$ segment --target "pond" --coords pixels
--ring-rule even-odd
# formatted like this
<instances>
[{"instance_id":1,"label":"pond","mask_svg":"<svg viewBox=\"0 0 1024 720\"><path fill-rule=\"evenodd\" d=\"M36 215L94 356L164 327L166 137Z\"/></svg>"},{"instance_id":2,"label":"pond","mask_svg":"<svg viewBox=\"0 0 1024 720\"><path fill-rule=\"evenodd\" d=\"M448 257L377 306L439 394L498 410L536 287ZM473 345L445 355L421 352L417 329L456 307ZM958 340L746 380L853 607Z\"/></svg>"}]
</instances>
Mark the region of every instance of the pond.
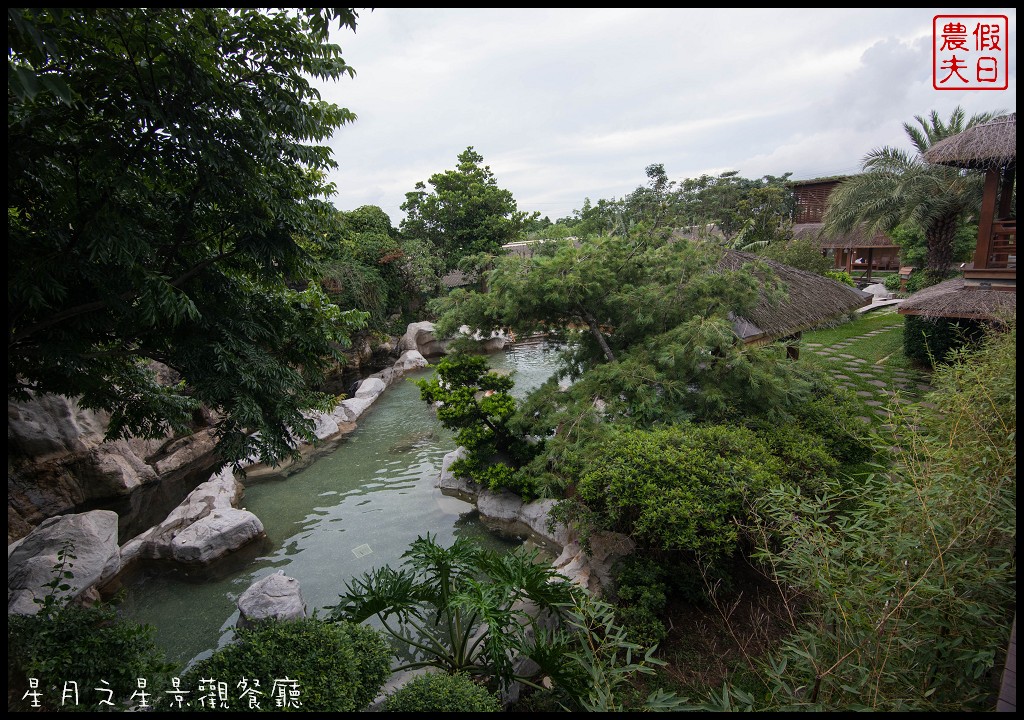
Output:
<instances>
[{"instance_id":1,"label":"pond","mask_svg":"<svg viewBox=\"0 0 1024 720\"><path fill-rule=\"evenodd\" d=\"M451 434L441 426L411 380L430 376L431 368L408 375L391 386L362 417L358 428L331 451L286 475L263 478L247 486L242 505L262 519L268 540L209 570L150 568L128 581L120 610L123 616L156 627L156 639L171 661L185 663L208 656L214 649L231 641L237 616L236 599L255 581L279 570L299 581L309 613L335 603L350 578L386 564L397 566L410 543L429 532L446 547L457 537L471 537L491 548L507 550L522 543L521 539L500 537L486 530L472 505L443 495L435 487L443 456L456 447ZM555 370L555 354L544 343L524 343L488 357L492 367L515 372L515 394L521 397L544 382Z\"/></svg>"}]
</instances>

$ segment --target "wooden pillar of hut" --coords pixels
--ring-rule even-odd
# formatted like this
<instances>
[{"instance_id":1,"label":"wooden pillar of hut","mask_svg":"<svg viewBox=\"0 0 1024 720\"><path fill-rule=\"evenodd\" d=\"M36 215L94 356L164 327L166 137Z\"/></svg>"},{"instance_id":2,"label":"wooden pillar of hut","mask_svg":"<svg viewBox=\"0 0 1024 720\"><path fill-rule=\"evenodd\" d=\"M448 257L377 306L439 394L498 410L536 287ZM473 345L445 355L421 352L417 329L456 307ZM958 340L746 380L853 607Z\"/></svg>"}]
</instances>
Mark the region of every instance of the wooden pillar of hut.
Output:
<instances>
[{"instance_id":1,"label":"wooden pillar of hut","mask_svg":"<svg viewBox=\"0 0 1024 720\"><path fill-rule=\"evenodd\" d=\"M798 332L788 338L787 337L786 353L789 360L795 361L799 359L799 343L802 336L802 332Z\"/></svg>"},{"instance_id":2,"label":"wooden pillar of hut","mask_svg":"<svg viewBox=\"0 0 1024 720\"><path fill-rule=\"evenodd\" d=\"M977 245L973 263L975 269L984 269L988 267L988 261L991 254L991 246L993 225L996 209L1000 175L999 169L991 168L986 171L981 210L979 216Z\"/></svg>"},{"instance_id":3,"label":"wooden pillar of hut","mask_svg":"<svg viewBox=\"0 0 1024 720\"><path fill-rule=\"evenodd\" d=\"M1012 200L1014 180L1015 180L1015 166L1011 166L1003 170L999 201L999 213L998 217L1001 219L1008 218L1013 211Z\"/></svg>"},{"instance_id":4,"label":"wooden pillar of hut","mask_svg":"<svg viewBox=\"0 0 1024 720\"><path fill-rule=\"evenodd\" d=\"M867 257L867 272L865 278L866 280L870 280L872 275L873 258L874 248L869 246Z\"/></svg>"},{"instance_id":5,"label":"wooden pillar of hut","mask_svg":"<svg viewBox=\"0 0 1024 720\"><path fill-rule=\"evenodd\" d=\"M853 271L853 262L854 258L855 248L851 246L850 248L845 251L847 253L846 258L846 271L852 275Z\"/></svg>"}]
</instances>

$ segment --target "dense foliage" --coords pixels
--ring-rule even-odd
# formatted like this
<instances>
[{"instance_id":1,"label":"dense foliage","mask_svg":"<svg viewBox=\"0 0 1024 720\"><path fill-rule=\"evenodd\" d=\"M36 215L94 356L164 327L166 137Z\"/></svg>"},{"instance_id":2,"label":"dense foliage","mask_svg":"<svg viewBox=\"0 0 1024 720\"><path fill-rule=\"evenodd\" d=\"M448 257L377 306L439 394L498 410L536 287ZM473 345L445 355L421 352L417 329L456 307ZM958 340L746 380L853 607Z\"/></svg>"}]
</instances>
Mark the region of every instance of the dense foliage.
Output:
<instances>
[{"instance_id":1,"label":"dense foliage","mask_svg":"<svg viewBox=\"0 0 1024 720\"><path fill-rule=\"evenodd\" d=\"M8 711L92 709L103 709L101 702L109 699L118 709L130 705L129 699L137 689L137 678L145 678L152 686L163 686L173 669L153 640L154 628L118 619L115 608L105 605L83 607L76 604L57 603L32 616L10 615L8 621ZM38 679L39 705L33 708L29 678ZM69 681L77 684L77 694L65 695Z\"/></svg>"},{"instance_id":2,"label":"dense foliage","mask_svg":"<svg viewBox=\"0 0 1024 720\"><path fill-rule=\"evenodd\" d=\"M518 239L527 218L526 214L518 211L515 199L510 191L500 188L489 166L480 166L484 158L471 146L459 155L457 169L433 174L425 184L419 181L400 208L407 214L401 225L402 234L411 240L423 242L442 258L445 269L451 269L465 256L483 252L497 253L500 246Z\"/></svg>"},{"instance_id":3,"label":"dense foliage","mask_svg":"<svg viewBox=\"0 0 1024 720\"><path fill-rule=\"evenodd\" d=\"M556 574L549 564L537 560L536 552L500 554L485 549L461 537L446 549L429 536L418 538L404 555L404 568L396 569L386 566L349 581L332 615L336 620L362 622L374 617L399 644L406 661L396 669L432 667L451 673L464 672L483 679L495 690L504 689L513 681L534 683L534 674L522 675L514 657L520 653L543 664L546 658L559 657L559 649L546 641L542 629L548 615L561 615L560 606L571 601L575 587Z\"/></svg>"},{"instance_id":4,"label":"dense foliage","mask_svg":"<svg viewBox=\"0 0 1024 720\"><path fill-rule=\"evenodd\" d=\"M833 482L816 498L779 486L761 501L755 530L763 535L758 558L788 601L792 634L760 670L765 692L732 694L741 704L762 709L984 711L993 709L1015 608L1016 528L1016 329L990 336L980 350L961 350L932 376L937 389L929 398L934 407L922 406L898 418L897 432L901 440L893 465L868 482L844 488Z\"/></svg>"},{"instance_id":5,"label":"dense foliage","mask_svg":"<svg viewBox=\"0 0 1024 720\"><path fill-rule=\"evenodd\" d=\"M309 279L317 277L309 252L324 242L331 213L325 171L334 166L328 147L318 145L355 115L321 99L310 79L336 79L352 74L337 45L326 42L331 23L354 29L357 14L350 10L275 10L204 8L9 9L8 200L8 395L18 401L40 391L79 396L82 405L111 411L110 436L160 436L169 429L186 430L194 409L203 404L216 411L222 451L230 460L257 454L271 460L291 453L293 435L311 437L311 423L301 413L325 400L312 390L336 356L336 347L364 318L359 312L340 312ZM149 361L169 365L181 382L160 385Z\"/></svg>"},{"instance_id":6,"label":"dense foliage","mask_svg":"<svg viewBox=\"0 0 1024 720\"><path fill-rule=\"evenodd\" d=\"M431 288L431 278L423 276L415 258L410 254L416 251L402 237L383 210L375 206L364 206L350 212L338 212L327 238L327 247L321 250L320 281L330 300L343 310L356 308L367 313L367 330L388 334L399 334L410 320L409 310L420 303L422 294Z\"/></svg>"},{"instance_id":7,"label":"dense foliage","mask_svg":"<svg viewBox=\"0 0 1024 720\"><path fill-rule=\"evenodd\" d=\"M381 633L365 626L346 623L332 623L315 617L300 620L263 622L252 628L238 629L236 642L218 650L210 657L195 664L182 678L182 687L190 690L192 707L196 708L204 689L204 678L227 684L233 691L237 688L252 688L258 691L245 699L233 700L225 707L218 702L215 687L205 687L210 694L209 702L199 707L206 710L278 712L284 710L311 712L355 712L365 709L377 695L391 674L390 661L391 649ZM275 680L296 680L298 693L294 698L274 693Z\"/></svg>"},{"instance_id":8,"label":"dense foliage","mask_svg":"<svg viewBox=\"0 0 1024 720\"><path fill-rule=\"evenodd\" d=\"M689 552L699 555L715 556L735 550L737 545L737 520L743 516L745 501L762 493L781 471L781 465L752 431L724 426L678 426L648 431L617 431L590 455L577 484L577 497L594 514L600 526L630 533L645 545Z\"/></svg>"},{"instance_id":9,"label":"dense foliage","mask_svg":"<svg viewBox=\"0 0 1024 720\"><path fill-rule=\"evenodd\" d=\"M383 709L389 712L417 712L421 713L444 712L501 712L503 708L499 698L482 686L475 683L469 675L462 673L429 672L415 677L388 696Z\"/></svg>"}]
</instances>

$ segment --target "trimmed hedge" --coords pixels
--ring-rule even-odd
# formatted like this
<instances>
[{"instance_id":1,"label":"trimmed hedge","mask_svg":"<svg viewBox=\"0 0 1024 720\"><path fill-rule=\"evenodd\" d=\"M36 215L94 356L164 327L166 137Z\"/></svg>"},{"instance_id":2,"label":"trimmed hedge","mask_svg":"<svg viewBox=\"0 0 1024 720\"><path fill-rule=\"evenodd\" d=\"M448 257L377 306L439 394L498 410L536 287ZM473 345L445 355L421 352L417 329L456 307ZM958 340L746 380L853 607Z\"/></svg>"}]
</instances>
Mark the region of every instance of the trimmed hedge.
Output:
<instances>
[{"instance_id":1,"label":"trimmed hedge","mask_svg":"<svg viewBox=\"0 0 1024 720\"><path fill-rule=\"evenodd\" d=\"M202 710L279 712L283 710L351 712L364 710L377 695L390 675L392 651L384 636L377 631L361 625L329 622L314 617L299 620L263 622L252 628L238 630L238 641L217 651L210 657L197 663L182 678L182 688L190 690L191 709L196 709L204 678L227 683L231 698L237 698L242 680L246 688L257 689L254 680L259 680L258 707L249 707L248 701L232 700L228 707L214 706L213 698ZM299 693L296 698L298 706L280 707L272 693L276 680L286 679L297 681Z\"/></svg>"},{"instance_id":2,"label":"trimmed hedge","mask_svg":"<svg viewBox=\"0 0 1024 720\"><path fill-rule=\"evenodd\" d=\"M985 323L976 320L940 318L932 319L909 315L905 317L904 337L904 354L912 361L925 366L944 363L954 351L962 347L977 344L984 336L986 327Z\"/></svg>"},{"instance_id":3,"label":"trimmed hedge","mask_svg":"<svg viewBox=\"0 0 1024 720\"><path fill-rule=\"evenodd\" d=\"M477 684L465 673L450 674L441 672L434 672L417 676L386 698L384 709L389 712L499 712L503 709L500 700L485 688Z\"/></svg>"}]
</instances>

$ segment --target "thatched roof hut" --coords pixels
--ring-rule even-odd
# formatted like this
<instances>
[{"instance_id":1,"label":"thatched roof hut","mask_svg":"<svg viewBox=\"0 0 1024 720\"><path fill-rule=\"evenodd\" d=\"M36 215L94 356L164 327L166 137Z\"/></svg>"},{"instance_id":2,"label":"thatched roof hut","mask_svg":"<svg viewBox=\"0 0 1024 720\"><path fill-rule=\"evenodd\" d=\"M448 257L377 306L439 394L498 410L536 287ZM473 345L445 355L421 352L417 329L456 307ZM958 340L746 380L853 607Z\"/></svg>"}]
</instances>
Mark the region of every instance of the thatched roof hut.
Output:
<instances>
[{"instance_id":1,"label":"thatched roof hut","mask_svg":"<svg viewBox=\"0 0 1024 720\"><path fill-rule=\"evenodd\" d=\"M923 156L925 162L969 169L984 169L1006 167L1015 163L1016 155L1016 114L1012 113L975 126L936 143Z\"/></svg>"},{"instance_id":2,"label":"thatched roof hut","mask_svg":"<svg viewBox=\"0 0 1024 720\"><path fill-rule=\"evenodd\" d=\"M747 343L765 343L791 336L853 312L871 303L872 295L820 275L799 269L749 253L727 250L719 263L719 268L738 271L744 264L757 262L765 264L786 287L788 297L777 303L773 303L763 296L753 310L744 317L734 318L734 331Z\"/></svg>"},{"instance_id":3,"label":"thatched roof hut","mask_svg":"<svg viewBox=\"0 0 1024 720\"><path fill-rule=\"evenodd\" d=\"M871 232L863 226L858 226L847 232L832 236L826 236L823 231L824 224L820 222L813 223L801 223L793 226L793 234L795 238L813 242L823 249L849 249L890 248L897 247L891 238L882 232Z\"/></svg>"},{"instance_id":4,"label":"thatched roof hut","mask_svg":"<svg viewBox=\"0 0 1024 720\"><path fill-rule=\"evenodd\" d=\"M954 278L924 289L914 294L900 304L899 313L906 315L916 315L931 318L959 318L1003 322L1015 316L1016 306L1016 293L1003 290L974 287L965 290L965 278Z\"/></svg>"}]
</instances>

